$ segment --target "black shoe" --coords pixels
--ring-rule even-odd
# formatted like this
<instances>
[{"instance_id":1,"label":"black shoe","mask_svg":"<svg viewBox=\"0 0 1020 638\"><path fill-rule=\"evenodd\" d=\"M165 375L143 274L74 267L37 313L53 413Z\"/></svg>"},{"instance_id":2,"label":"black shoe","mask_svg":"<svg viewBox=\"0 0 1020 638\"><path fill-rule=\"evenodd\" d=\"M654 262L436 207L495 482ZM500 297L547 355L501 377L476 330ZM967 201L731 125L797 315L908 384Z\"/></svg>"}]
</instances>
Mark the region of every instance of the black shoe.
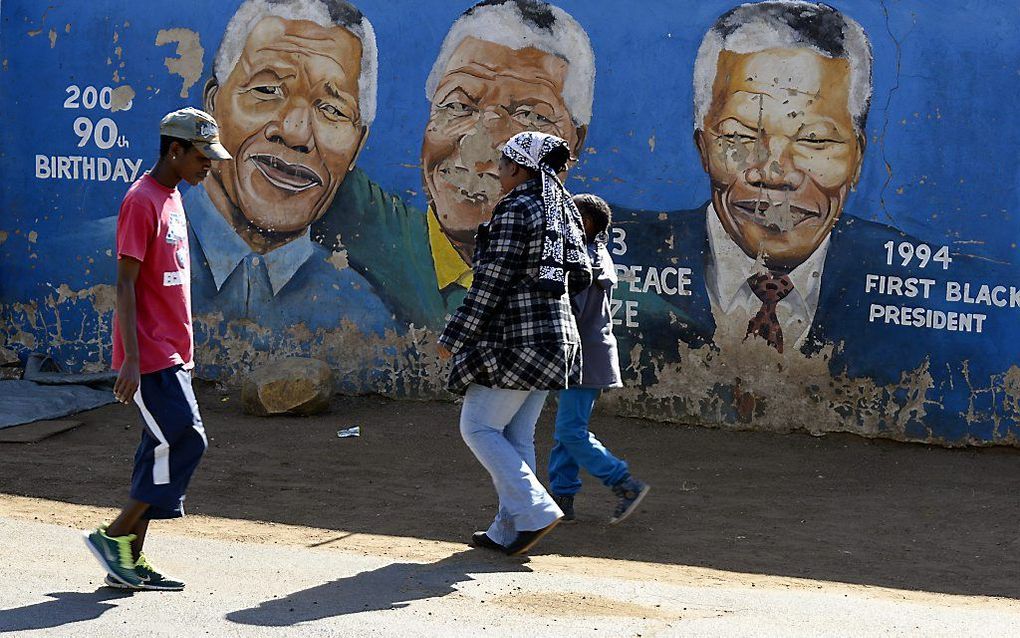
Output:
<instances>
[{"instance_id":1,"label":"black shoe","mask_svg":"<svg viewBox=\"0 0 1020 638\"><path fill-rule=\"evenodd\" d=\"M575 521L574 500L574 495L551 495L554 501L563 513L562 521Z\"/></svg>"},{"instance_id":2,"label":"black shoe","mask_svg":"<svg viewBox=\"0 0 1020 638\"><path fill-rule=\"evenodd\" d=\"M549 525L539 530L527 531L522 531L518 533L514 541L505 548L505 554L512 556L516 556L521 555L527 552L545 535L558 525L561 519L558 519Z\"/></svg>"},{"instance_id":3,"label":"black shoe","mask_svg":"<svg viewBox=\"0 0 1020 638\"><path fill-rule=\"evenodd\" d=\"M502 552L504 551L504 547L489 537L486 532L479 531L472 534L471 543L474 547Z\"/></svg>"},{"instance_id":4,"label":"black shoe","mask_svg":"<svg viewBox=\"0 0 1020 638\"><path fill-rule=\"evenodd\" d=\"M618 498L618 503L614 513L609 522L613 524L619 523L634 513L637 507L646 495L650 489L650 486L637 479L629 477L611 488Z\"/></svg>"}]
</instances>

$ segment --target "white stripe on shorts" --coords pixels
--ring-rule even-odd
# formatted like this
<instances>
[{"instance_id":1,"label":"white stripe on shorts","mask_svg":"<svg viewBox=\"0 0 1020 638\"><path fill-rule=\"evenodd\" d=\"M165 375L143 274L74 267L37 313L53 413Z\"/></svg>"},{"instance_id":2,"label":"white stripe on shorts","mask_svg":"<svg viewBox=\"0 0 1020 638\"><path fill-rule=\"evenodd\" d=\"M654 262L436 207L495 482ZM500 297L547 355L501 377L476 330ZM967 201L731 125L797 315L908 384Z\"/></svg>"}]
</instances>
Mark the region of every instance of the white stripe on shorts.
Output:
<instances>
[{"instance_id":1,"label":"white stripe on shorts","mask_svg":"<svg viewBox=\"0 0 1020 638\"><path fill-rule=\"evenodd\" d=\"M208 442L199 411L196 397L193 390L191 379L191 373L187 370L181 369L175 372L183 393L189 403L192 414L193 422L192 426L202 438L206 446L208 446Z\"/></svg>"},{"instance_id":2,"label":"white stripe on shorts","mask_svg":"<svg viewBox=\"0 0 1020 638\"><path fill-rule=\"evenodd\" d=\"M164 435L153 416L147 408L142 397L140 384L133 397L141 412L144 420L150 432L159 442L154 451L153 476L153 483L157 485L169 484L170 480L170 466L169 462L170 446Z\"/></svg>"}]
</instances>

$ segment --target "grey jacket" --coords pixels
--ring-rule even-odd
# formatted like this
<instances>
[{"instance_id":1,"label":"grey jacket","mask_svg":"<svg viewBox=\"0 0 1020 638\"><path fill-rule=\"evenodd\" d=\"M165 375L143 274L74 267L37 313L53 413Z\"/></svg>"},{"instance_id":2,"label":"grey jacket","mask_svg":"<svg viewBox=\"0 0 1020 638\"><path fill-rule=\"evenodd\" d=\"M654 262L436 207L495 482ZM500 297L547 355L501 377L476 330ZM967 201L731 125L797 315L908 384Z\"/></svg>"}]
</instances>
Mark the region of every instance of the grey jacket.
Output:
<instances>
[{"instance_id":1,"label":"grey jacket","mask_svg":"<svg viewBox=\"0 0 1020 638\"><path fill-rule=\"evenodd\" d=\"M582 375L580 387L605 389L622 386L617 341L612 330L611 304L612 290L618 281L614 263L604 243L594 243L587 246L592 263L593 284L574 297L572 301L582 348Z\"/></svg>"}]
</instances>

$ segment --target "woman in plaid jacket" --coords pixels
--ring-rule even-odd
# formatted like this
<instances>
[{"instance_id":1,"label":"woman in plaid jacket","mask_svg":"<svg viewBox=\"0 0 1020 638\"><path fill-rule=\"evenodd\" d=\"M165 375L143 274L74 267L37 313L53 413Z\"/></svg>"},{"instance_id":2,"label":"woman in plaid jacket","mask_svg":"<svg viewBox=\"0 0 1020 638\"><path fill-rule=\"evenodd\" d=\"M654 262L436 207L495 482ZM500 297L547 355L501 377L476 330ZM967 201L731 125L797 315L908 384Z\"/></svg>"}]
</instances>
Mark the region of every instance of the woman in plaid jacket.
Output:
<instances>
[{"instance_id":1,"label":"woman in plaid jacket","mask_svg":"<svg viewBox=\"0 0 1020 638\"><path fill-rule=\"evenodd\" d=\"M473 534L473 544L515 555L524 553L557 524L563 514L535 475L534 429L548 392L580 384L581 366L580 340L570 303L570 294L589 287L592 275L578 211L556 174L564 170L570 154L565 140L541 133L528 132L515 135L504 147L498 172L505 197L496 205L491 221L479 227L473 263L474 279L462 305L452 317L439 340L441 356L453 358L448 389L465 395L459 428L466 443L492 477L499 496L499 510L488 531Z\"/></svg>"}]
</instances>

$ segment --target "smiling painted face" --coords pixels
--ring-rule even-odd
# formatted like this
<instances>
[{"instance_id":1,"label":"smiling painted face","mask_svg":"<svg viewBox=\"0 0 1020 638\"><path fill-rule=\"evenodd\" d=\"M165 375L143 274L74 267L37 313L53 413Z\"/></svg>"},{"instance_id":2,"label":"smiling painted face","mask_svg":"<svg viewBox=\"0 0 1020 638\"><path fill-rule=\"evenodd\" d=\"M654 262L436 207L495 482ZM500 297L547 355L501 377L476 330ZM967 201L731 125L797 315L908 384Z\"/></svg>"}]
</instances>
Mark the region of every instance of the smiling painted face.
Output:
<instances>
[{"instance_id":1,"label":"smiling painted face","mask_svg":"<svg viewBox=\"0 0 1020 638\"><path fill-rule=\"evenodd\" d=\"M312 22L266 17L251 31L238 61L223 85L207 90L207 106L220 124L221 141L235 159L214 164L213 170L227 196L248 222L265 235L300 233L324 213L364 144L367 130L361 123L358 94L362 47L359 39L343 27L326 28Z\"/></svg>"},{"instance_id":2,"label":"smiling painted face","mask_svg":"<svg viewBox=\"0 0 1020 638\"><path fill-rule=\"evenodd\" d=\"M750 54L720 53L710 109L695 136L704 168L711 178L713 206L728 234L750 258L762 256L769 269L786 273L802 263L822 244L841 215L849 191L859 178L865 139L856 129L848 106L850 68L847 60L825 57L805 49L772 49Z\"/></svg>"},{"instance_id":3,"label":"smiling painted face","mask_svg":"<svg viewBox=\"0 0 1020 638\"><path fill-rule=\"evenodd\" d=\"M427 196L445 234L468 255L478 225L488 220L501 192L498 165L502 145L515 134L525 131L541 131L566 139L575 157L584 139L586 127L574 125L562 95L569 63L556 56L534 48L515 49L470 37L461 42L454 52L432 99L432 106L423 141L422 162Z\"/></svg>"}]
</instances>

